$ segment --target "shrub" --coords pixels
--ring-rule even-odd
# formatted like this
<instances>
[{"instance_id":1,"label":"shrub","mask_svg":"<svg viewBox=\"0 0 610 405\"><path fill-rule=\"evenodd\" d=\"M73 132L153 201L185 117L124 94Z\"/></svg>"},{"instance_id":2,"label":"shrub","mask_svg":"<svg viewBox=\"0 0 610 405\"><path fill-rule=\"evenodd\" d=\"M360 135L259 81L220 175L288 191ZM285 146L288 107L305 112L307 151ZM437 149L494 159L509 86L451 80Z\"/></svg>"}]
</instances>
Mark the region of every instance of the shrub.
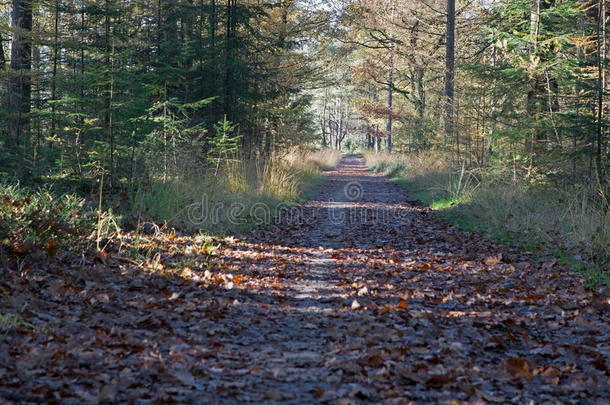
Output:
<instances>
[{"instance_id":1,"label":"shrub","mask_svg":"<svg viewBox=\"0 0 610 405\"><path fill-rule=\"evenodd\" d=\"M94 228L95 220L95 215L87 211L84 199L68 194L57 197L49 191L35 191L15 185L0 184L0 249L6 253L19 256L28 256L44 254L51 256L55 255L59 249L72 247L80 243L84 237L90 235Z\"/></svg>"}]
</instances>

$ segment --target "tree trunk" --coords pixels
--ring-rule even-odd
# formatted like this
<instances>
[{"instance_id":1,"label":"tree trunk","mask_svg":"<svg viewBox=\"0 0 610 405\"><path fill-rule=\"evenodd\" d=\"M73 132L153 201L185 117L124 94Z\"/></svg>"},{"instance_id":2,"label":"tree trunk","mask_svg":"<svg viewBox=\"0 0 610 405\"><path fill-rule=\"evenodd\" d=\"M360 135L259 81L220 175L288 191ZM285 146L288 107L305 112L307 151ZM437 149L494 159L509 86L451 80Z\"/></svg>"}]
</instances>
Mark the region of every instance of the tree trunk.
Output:
<instances>
[{"instance_id":1,"label":"tree trunk","mask_svg":"<svg viewBox=\"0 0 610 405\"><path fill-rule=\"evenodd\" d=\"M104 22L105 30L105 63L108 74L107 82L105 91L104 110L104 122L105 130L109 144L109 183L112 188L114 177L115 155L115 143L113 117L114 87L114 41L111 30L111 10L114 5L111 0L105 0L105 18Z\"/></svg>"},{"instance_id":2,"label":"tree trunk","mask_svg":"<svg viewBox=\"0 0 610 405\"><path fill-rule=\"evenodd\" d=\"M4 70L6 63L6 57L4 51L4 39L0 33L0 70Z\"/></svg>"},{"instance_id":3,"label":"tree trunk","mask_svg":"<svg viewBox=\"0 0 610 405\"><path fill-rule=\"evenodd\" d=\"M57 77L59 57L59 31L60 9L60 0L56 0L55 5L54 28L53 48L52 65L51 94L51 137L55 137L57 125L57 106L56 102L57 96Z\"/></svg>"},{"instance_id":4,"label":"tree trunk","mask_svg":"<svg viewBox=\"0 0 610 405\"><path fill-rule=\"evenodd\" d=\"M329 146L329 141L327 135L327 120L326 116L327 116L328 101L328 97L327 93L324 99L324 103L323 110L322 114L320 118L320 124L322 135L322 146L325 147Z\"/></svg>"},{"instance_id":5,"label":"tree trunk","mask_svg":"<svg viewBox=\"0 0 610 405\"><path fill-rule=\"evenodd\" d=\"M388 114L386 128L387 135L386 142L386 148L388 153L392 153L393 145L392 139L393 131L393 97L394 75L394 61L393 48L391 51L388 78L388 88L387 90L388 94L387 100Z\"/></svg>"},{"instance_id":6,"label":"tree trunk","mask_svg":"<svg viewBox=\"0 0 610 405\"><path fill-rule=\"evenodd\" d=\"M460 145L459 136L455 132L455 119L454 115L455 107L455 91L454 87L455 77L455 27L456 9L455 0L447 0L446 43L445 96L445 133L447 141L451 141L455 136L457 156L460 159Z\"/></svg>"},{"instance_id":7,"label":"tree trunk","mask_svg":"<svg viewBox=\"0 0 610 405\"><path fill-rule=\"evenodd\" d=\"M31 106L31 78L30 74L32 62L32 39L31 34L33 21L32 10L32 0L13 0L12 22L13 34L10 66L12 71L9 79L8 92L9 120L9 137L7 145L17 147L24 143L29 129Z\"/></svg>"},{"instance_id":8,"label":"tree trunk","mask_svg":"<svg viewBox=\"0 0 610 405\"><path fill-rule=\"evenodd\" d=\"M216 36L217 26L217 9L216 0L211 0L210 3L210 7L209 28L209 37L213 40L215 40Z\"/></svg>"},{"instance_id":9,"label":"tree trunk","mask_svg":"<svg viewBox=\"0 0 610 405\"><path fill-rule=\"evenodd\" d=\"M224 96L225 96L224 105L224 113L231 121L233 116L233 105L234 85L233 64L235 63L234 58L234 52L235 20L234 22L235 14L236 0L227 0L226 5L226 38L225 61Z\"/></svg>"},{"instance_id":10,"label":"tree trunk","mask_svg":"<svg viewBox=\"0 0 610 405\"><path fill-rule=\"evenodd\" d=\"M375 146L375 150L377 153L381 152L381 133L379 129L379 126L376 126Z\"/></svg>"},{"instance_id":11,"label":"tree trunk","mask_svg":"<svg viewBox=\"0 0 610 405\"><path fill-rule=\"evenodd\" d=\"M608 191L607 189L604 156L604 95L606 83L605 72L606 46L606 28L605 24L606 16L606 4L605 0L599 0L599 11L597 33L598 75L597 92L597 116L596 163L598 180L600 184L602 192L606 198Z\"/></svg>"}]
</instances>

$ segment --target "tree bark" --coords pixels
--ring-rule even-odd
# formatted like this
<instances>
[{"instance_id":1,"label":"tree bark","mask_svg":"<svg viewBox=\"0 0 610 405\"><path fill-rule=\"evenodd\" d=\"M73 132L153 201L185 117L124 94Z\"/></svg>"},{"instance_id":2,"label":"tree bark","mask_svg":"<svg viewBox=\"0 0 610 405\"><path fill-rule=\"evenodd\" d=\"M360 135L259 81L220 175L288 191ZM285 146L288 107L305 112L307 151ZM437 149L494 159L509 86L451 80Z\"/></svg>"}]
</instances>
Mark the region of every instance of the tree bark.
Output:
<instances>
[{"instance_id":1,"label":"tree bark","mask_svg":"<svg viewBox=\"0 0 610 405\"><path fill-rule=\"evenodd\" d=\"M6 57L4 51L4 39L0 33L0 70L4 70L6 63Z\"/></svg>"},{"instance_id":2,"label":"tree bark","mask_svg":"<svg viewBox=\"0 0 610 405\"><path fill-rule=\"evenodd\" d=\"M59 34L60 12L60 0L56 0L55 3L54 28L53 43L52 70L51 89L51 137L55 137L57 125L57 106L55 102L57 99L57 78L59 59Z\"/></svg>"},{"instance_id":3,"label":"tree bark","mask_svg":"<svg viewBox=\"0 0 610 405\"><path fill-rule=\"evenodd\" d=\"M458 160L460 153L459 136L455 132L455 119L454 115L455 107L455 91L454 87L455 77L455 27L456 9L455 0L447 0L446 9L447 13L446 28L446 50L445 89L445 133L447 141L451 141L455 135L456 141L456 148Z\"/></svg>"},{"instance_id":4,"label":"tree bark","mask_svg":"<svg viewBox=\"0 0 610 405\"><path fill-rule=\"evenodd\" d=\"M598 180L605 198L607 197L608 189L606 182L606 174L604 160L604 109L604 96L606 83L605 70L605 62L607 50L606 47L606 28L605 24L606 16L606 0L599 0L599 11L597 33L598 75L597 92L597 121L596 158L595 156Z\"/></svg>"},{"instance_id":5,"label":"tree bark","mask_svg":"<svg viewBox=\"0 0 610 405\"><path fill-rule=\"evenodd\" d=\"M114 6L113 0L106 0L104 13L105 41L105 63L108 74L107 83L105 87L104 112L104 125L109 144L109 160L108 164L109 176L109 183L112 188L114 181L115 155L115 139L113 119L114 87L114 40L111 28L111 12Z\"/></svg>"},{"instance_id":6,"label":"tree bark","mask_svg":"<svg viewBox=\"0 0 610 405\"><path fill-rule=\"evenodd\" d=\"M235 0L227 0L226 5L226 33L225 66L224 89L225 96L224 105L224 114L231 121L233 117L234 101L234 76L233 74L234 70L233 66L234 64L235 30L236 26L235 21L235 9L237 1Z\"/></svg>"},{"instance_id":7,"label":"tree bark","mask_svg":"<svg viewBox=\"0 0 610 405\"><path fill-rule=\"evenodd\" d=\"M386 142L386 149L388 153L391 153L393 148L393 100L394 78L394 60L393 49L391 49L389 69L388 78L388 87L387 91L388 93L387 98L388 114L386 128L387 135Z\"/></svg>"},{"instance_id":8,"label":"tree bark","mask_svg":"<svg viewBox=\"0 0 610 405\"><path fill-rule=\"evenodd\" d=\"M12 71L9 79L8 92L9 120L9 137L7 145L17 147L25 143L29 128L31 107L31 83L32 49L32 39L31 34L33 21L32 8L32 0L13 0L12 21L13 34L10 66Z\"/></svg>"}]
</instances>

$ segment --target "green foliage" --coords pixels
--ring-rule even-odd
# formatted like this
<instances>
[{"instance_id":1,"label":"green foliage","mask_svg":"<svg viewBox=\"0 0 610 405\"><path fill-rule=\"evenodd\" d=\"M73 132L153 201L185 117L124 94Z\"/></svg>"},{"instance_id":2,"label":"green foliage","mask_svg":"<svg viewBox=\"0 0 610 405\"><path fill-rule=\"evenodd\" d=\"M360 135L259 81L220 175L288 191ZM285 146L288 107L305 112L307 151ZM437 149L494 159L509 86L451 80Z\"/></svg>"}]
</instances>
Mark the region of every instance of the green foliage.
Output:
<instances>
[{"instance_id":1,"label":"green foliage","mask_svg":"<svg viewBox=\"0 0 610 405\"><path fill-rule=\"evenodd\" d=\"M54 2L36 4L33 39L41 57L34 58L31 75L33 84L31 125L25 131L19 147L9 153L3 149L0 160L7 177L34 186L36 182L80 182L82 195L92 191L101 172L105 173L111 191L144 188L156 182L197 175L209 165L214 171L221 161L234 158L238 151L245 156L268 156L277 145L309 143L315 130L309 108L310 96L301 94L309 59L295 49L302 44L307 25L292 19L277 30L284 11L293 13L295 5L237 2L221 6L194 5L184 0L149 3L93 1L82 4L74 0L64 0L58 9ZM0 25L9 28L9 5L0 15ZM0 81L0 100L6 100L6 82ZM5 116L5 103L0 104L0 119ZM0 133L5 136L7 125L0 125ZM239 137L232 133L239 127ZM238 138L241 151L236 149Z\"/></svg>"},{"instance_id":2,"label":"green foliage","mask_svg":"<svg viewBox=\"0 0 610 405\"><path fill-rule=\"evenodd\" d=\"M32 329L33 325L26 321L20 316L16 314L4 314L0 313L0 337L14 330L19 329Z\"/></svg>"},{"instance_id":3,"label":"green foliage","mask_svg":"<svg viewBox=\"0 0 610 405\"><path fill-rule=\"evenodd\" d=\"M0 184L0 250L21 257L44 254L52 256L61 248L70 248L81 243L83 239L90 235L94 228L95 218L87 208L83 199L72 195L66 194L56 197L49 191L32 191L19 186Z\"/></svg>"},{"instance_id":4,"label":"green foliage","mask_svg":"<svg viewBox=\"0 0 610 405\"><path fill-rule=\"evenodd\" d=\"M225 118L214 126L215 131L214 136L209 141L210 147L208 155L208 160L215 168L215 175L217 175L222 162L236 161L232 156L236 156L239 151L239 141L241 137L239 134L235 134L236 126L230 122Z\"/></svg>"}]
</instances>

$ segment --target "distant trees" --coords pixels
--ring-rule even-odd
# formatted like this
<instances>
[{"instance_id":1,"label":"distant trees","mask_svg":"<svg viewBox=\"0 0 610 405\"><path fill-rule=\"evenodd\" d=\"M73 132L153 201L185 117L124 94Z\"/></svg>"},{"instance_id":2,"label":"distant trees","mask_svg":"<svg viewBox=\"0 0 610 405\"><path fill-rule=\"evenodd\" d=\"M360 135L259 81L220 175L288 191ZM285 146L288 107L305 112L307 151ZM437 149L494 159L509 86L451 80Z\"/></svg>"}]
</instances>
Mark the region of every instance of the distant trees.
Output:
<instances>
[{"instance_id":1,"label":"distant trees","mask_svg":"<svg viewBox=\"0 0 610 405\"><path fill-rule=\"evenodd\" d=\"M455 160L484 165L511 164L513 176L550 182L556 179L607 185L609 165L607 73L608 66L607 9L605 0L584 3L580 0L552 1L505 0L489 3L436 0L401 2L386 0L358 0L345 3L339 16L296 0L265 2L254 0L50 0L42 2L14 0L0 6L0 53L0 68L4 69L0 86L0 134L4 147L0 160L7 174L28 171L32 178L50 175L71 181L91 180L103 172L112 185L134 184L154 178L158 172L169 178L185 172L180 165L207 166L213 127L227 116L240 140L240 153L244 159L265 159L278 148L316 141L339 148L351 134L360 134L363 144L377 149L415 151L433 147L451 151ZM325 85L345 94L323 94ZM180 127L180 137L167 130ZM309 109L315 97L317 110ZM174 158L187 153L190 159Z\"/></svg>"},{"instance_id":2,"label":"distant trees","mask_svg":"<svg viewBox=\"0 0 610 405\"><path fill-rule=\"evenodd\" d=\"M322 144L327 147L331 147L338 150L342 150L344 142L349 134L354 132L356 124L355 110L351 100L349 93L343 93L333 94L327 91L323 97L323 107L319 118L320 122L320 128L322 132Z\"/></svg>"},{"instance_id":3,"label":"distant trees","mask_svg":"<svg viewBox=\"0 0 610 405\"><path fill-rule=\"evenodd\" d=\"M445 132L446 140L451 142L456 135L456 148L458 160L460 155L459 140L459 132L454 131L455 97L455 62L456 8L456 0L447 0L446 9L445 58Z\"/></svg>"},{"instance_id":4,"label":"distant trees","mask_svg":"<svg viewBox=\"0 0 610 405\"><path fill-rule=\"evenodd\" d=\"M376 143L365 140L385 126L381 121L382 113L392 111L393 131L381 131L383 139L392 134L394 146L403 151L413 151L433 147L450 151L456 160L483 165L505 165L511 167L511 176L537 182L555 181L597 184L608 188L609 155L607 102L608 39L606 33L607 12L604 0L594 2L507 0L489 3L457 2L450 0L402 2L358 0L350 4L343 19L345 28L338 39L354 60L348 71L357 84L360 118L370 123L362 133L365 144L374 147Z\"/></svg>"}]
</instances>

